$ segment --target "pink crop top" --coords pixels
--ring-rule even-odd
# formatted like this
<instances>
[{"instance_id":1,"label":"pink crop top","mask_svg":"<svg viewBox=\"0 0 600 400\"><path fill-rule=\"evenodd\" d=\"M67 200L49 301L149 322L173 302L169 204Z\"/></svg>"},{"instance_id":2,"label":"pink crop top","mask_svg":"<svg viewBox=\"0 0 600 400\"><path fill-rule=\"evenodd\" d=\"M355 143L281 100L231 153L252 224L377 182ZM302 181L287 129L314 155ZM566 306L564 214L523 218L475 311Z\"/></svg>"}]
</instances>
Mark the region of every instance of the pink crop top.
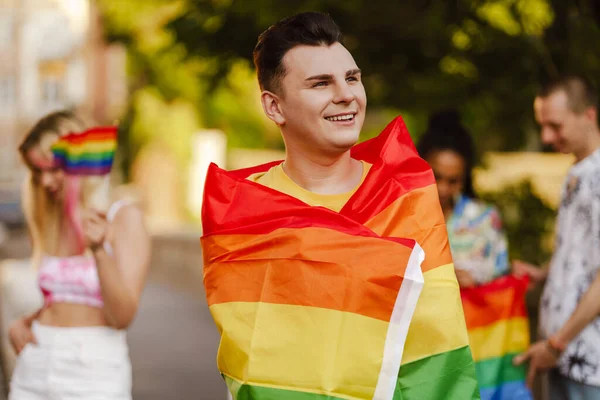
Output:
<instances>
[{"instance_id":1,"label":"pink crop top","mask_svg":"<svg viewBox=\"0 0 600 400\"><path fill-rule=\"evenodd\" d=\"M38 275L38 283L44 297L45 306L58 302L80 304L101 308L104 305L94 257L90 255L78 255L80 256L62 257L45 256L42 260ZM126 203L121 200L111 206L107 214L107 220L111 222L121 207ZM109 243L105 241L104 246L108 254L113 254Z\"/></svg>"}]
</instances>

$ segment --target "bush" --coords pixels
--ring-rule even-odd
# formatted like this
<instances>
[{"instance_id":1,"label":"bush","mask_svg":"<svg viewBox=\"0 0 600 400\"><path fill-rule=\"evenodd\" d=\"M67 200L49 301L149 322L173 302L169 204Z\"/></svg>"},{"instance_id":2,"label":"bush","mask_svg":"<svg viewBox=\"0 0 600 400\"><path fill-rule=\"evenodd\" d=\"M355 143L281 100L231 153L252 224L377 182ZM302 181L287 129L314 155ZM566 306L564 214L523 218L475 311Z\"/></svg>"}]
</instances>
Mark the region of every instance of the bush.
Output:
<instances>
[{"instance_id":1,"label":"bush","mask_svg":"<svg viewBox=\"0 0 600 400\"><path fill-rule=\"evenodd\" d=\"M530 180L526 179L516 184L505 187L495 192L480 193L481 199L497 206L501 213L509 244L509 256L511 260L519 259L537 265L541 265L546 263L551 259L556 211L545 203L534 191Z\"/></svg>"}]
</instances>

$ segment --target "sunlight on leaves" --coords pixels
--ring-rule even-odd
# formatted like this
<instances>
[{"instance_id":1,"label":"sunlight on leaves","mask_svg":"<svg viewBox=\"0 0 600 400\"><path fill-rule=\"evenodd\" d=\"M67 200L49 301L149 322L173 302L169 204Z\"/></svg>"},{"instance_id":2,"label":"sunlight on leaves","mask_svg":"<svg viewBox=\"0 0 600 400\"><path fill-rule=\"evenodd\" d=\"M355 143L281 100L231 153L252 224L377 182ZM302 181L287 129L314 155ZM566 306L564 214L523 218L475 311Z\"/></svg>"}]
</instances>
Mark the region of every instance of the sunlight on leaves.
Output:
<instances>
[{"instance_id":1,"label":"sunlight on leaves","mask_svg":"<svg viewBox=\"0 0 600 400\"><path fill-rule=\"evenodd\" d=\"M544 31L554 22L554 13L550 5L547 0L519 0L517 3L517 9L521 17L524 32L530 35L539 36L543 35Z\"/></svg>"},{"instance_id":2,"label":"sunlight on leaves","mask_svg":"<svg viewBox=\"0 0 600 400\"><path fill-rule=\"evenodd\" d=\"M477 68L469 61L465 59L452 56L445 56L440 62L440 69L444 72L450 75L460 75L469 78L476 78L478 74Z\"/></svg>"},{"instance_id":3,"label":"sunlight on leaves","mask_svg":"<svg viewBox=\"0 0 600 400\"><path fill-rule=\"evenodd\" d=\"M551 6L547 0L499 0L501 1L486 2L476 9L477 14L495 28L502 31L511 36L516 36L524 33L528 35L541 36L554 20L554 13Z\"/></svg>"},{"instance_id":4,"label":"sunlight on leaves","mask_svg":"<svg viewBox=\"0 0 600 400\"><path fill-rule=\"evenodd\" d=\"M201 128L196 109L192 103L179 99L169 102L164 100L156 88L149 87L136 92L132 101L132 105L136 113L136 117L131 127L131 136L137 146L143 146L152 143L157 143L167 147L183 167L190 158L190 137Z\"/></svg>"},{"instance_id":5,"label":"sunlight on leaves","mask_svg":"<svg viewBox=\"0 0 600 400\"><path fill-rule=\"evenodd\" d=\"M459 50L468 50L471 46L471 39L469 35L463 30L459 28L453 33L452 38L452 42L455 48Z\"/></svg>"},{"instance_id":6,"label":"sunlight on leaves","mask_svg":"<svg viewBox=\"0 0 600 400\"><path fill-rule=\"evenodd\" d=\"M518 22L511 10L511 6L514 4L514 0L506 0L502 1L486 2L476 10L479 17L485 20L493 27L511 36L518 36L521 32L521 27L519 21Z\"/></svg>"}]
</instances>

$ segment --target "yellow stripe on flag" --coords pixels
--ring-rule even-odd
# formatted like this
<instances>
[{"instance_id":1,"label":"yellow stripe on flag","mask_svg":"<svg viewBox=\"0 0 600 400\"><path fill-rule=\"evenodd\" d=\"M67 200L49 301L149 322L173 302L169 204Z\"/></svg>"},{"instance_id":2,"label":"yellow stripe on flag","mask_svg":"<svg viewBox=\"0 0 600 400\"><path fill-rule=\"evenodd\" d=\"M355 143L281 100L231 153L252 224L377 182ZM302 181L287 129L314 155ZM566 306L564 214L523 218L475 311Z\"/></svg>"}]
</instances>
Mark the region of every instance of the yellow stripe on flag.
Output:
<instances>
[{"instance_id":1,"label":"yellow stripe on flag","mask_svg":"<svg viewBox=\"0 0 600 400\"><path fill-rule=\"evenodd\" d=\"M447 264L423 273L425 282L409 329L402 360L402 365L431 356L462 348L469 344L465 320L460 295L459 288L456 278L453 264Z\"/></svg>"},{"instance_id":2,"label":"yellow stripe on flag","mask_svg":"<svg viewBox=\"0 0 600 400\"><path fill-rule=\"evenodd\" d=\"M277 384L281 382L294 382L289 389L309 389L332 395L341 395L360 398L372 398L380 372L388 323L383 321L351 313L312 307L252 302L230 302L212 305L210 309L219 329L226 325L227 331L222 333L218 357L218 366L223 373L241 382L262 385ZM253 363L248 363L248 355Z\"/></svg>"},{"instance_id":3,"label":"yellow stripe on flag","mask_svg":"<svg viewBox=\"0 0 600 400\"><path fill-rule=\"evenodd\" d=\"M507 354L518 353L526 350L529 344L529 327L527 318L519 317L508 320L502 320L488 326L474 329L469 332L472 354L475 362L482 360L504 356Z\"/></svg>"}]
</instances>

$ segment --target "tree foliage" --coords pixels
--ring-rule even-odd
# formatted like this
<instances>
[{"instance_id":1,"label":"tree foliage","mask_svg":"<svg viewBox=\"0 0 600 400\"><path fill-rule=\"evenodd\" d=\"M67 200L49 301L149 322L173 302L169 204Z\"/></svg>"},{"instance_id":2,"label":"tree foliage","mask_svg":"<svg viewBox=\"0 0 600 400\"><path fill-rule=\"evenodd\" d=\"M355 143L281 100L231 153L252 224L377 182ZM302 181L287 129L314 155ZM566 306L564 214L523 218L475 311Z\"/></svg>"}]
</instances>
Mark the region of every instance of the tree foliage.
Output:
<instances>
[{"instance_id":1,"label":"tree foliage","mask_svg":"<svg viewBox=\"0 0 600 400\"><path fill-rule=\"evenodd\" d=\"M428 0L404 2L380 0L333 0L276 2L271 0L187 0L185 12L168 24L179 42L185 45L189 54L218 60L214 82L219 82L238 58L249 60L258 35L277 19L299 12L311 10L327 12L338 22L345 34L345 45L351 50L364 72L370 103L376 107L392 107L424 118L430 111L451 106L460 108L468 124L477 135L482 149L508 150L523 147L532 128L531 103L539 82L563 72L583 73L596 80L600 73L600 6L592 0L573 1L563 0Z\"/></svg>"},{"instance_id":2,"label":"tree foliage","mask_svg":"<svg viewBox=\"0 0 600 400\"><path fill-rule=\"evenodd\" d=\"M263 115L259 101L259 91L249 63L242 58L231 59L224 71L220 66L218 57L208 56L190 53L185 43L179 40L173 31L166 25L189 12L189 3L179 0L129 0L125 2L106 0L98 0L108 41L123 43L127 49L128 63L129 89L131 93L129 108L121 121L120 152L123 156L123 170L127 178L133 161L143 146L152 143L163 145L185 166L189 158L193 135L203 128L220 128L229 135L229 144L238 147L279 147L281 142L277 130Z\"/></svg>"},{"instance_id":3,"label":"tree foliage","mask_svg":"<svg viewBox=\"0 0 600 400\"><path fill-rule=\"evenodd\" d=\"M177 113L186 103L195 113L184 126L224 129L232 146L253 147L281 147L281 142L276 129L262 114L258 100L258 90L252 70L251 56L258 35L278 19L303 11L322 11L330 14L345 32L344 43L352 52L363 72L370 103L365 138L379 131L396 114L402 112L415 139L425 128L428 114L440 108L457 107L475 136L480 150L516 150L528 145L534 148L539 144L531 110L532 99L540 82L564 72L582 73L599 83L600 71L600 7L595 0L421 0L412 1L362 0L144 0L114 1L98 0L109 40L124 43L128 50L132 104L123 125L131 137L129 148L132 155L148 139L170 134L162 132L152 135L143 130L153 127L151 115L140 106L142 96L153 96L165 105L160 112ZM184 148L178 141L185 141L192 131L165 142L177 152Z\"/></svg>"},{"instance_id":4,"label":"tree foliage","mask_svg":"<svg viewBox=\"0 0 600 400\"><path fill-rule=\"evenodd\" d=\"M505 187L498 191L481 193L481 199L498 207L503 217L503 224L509 243L509 256L511 260L519 259L537 265L543 265L549 261L552 253L554 237L554 224L556 217L556 211L545 203L536 193L532 184L528 179Z\"/></svg>"}]
</instances>

